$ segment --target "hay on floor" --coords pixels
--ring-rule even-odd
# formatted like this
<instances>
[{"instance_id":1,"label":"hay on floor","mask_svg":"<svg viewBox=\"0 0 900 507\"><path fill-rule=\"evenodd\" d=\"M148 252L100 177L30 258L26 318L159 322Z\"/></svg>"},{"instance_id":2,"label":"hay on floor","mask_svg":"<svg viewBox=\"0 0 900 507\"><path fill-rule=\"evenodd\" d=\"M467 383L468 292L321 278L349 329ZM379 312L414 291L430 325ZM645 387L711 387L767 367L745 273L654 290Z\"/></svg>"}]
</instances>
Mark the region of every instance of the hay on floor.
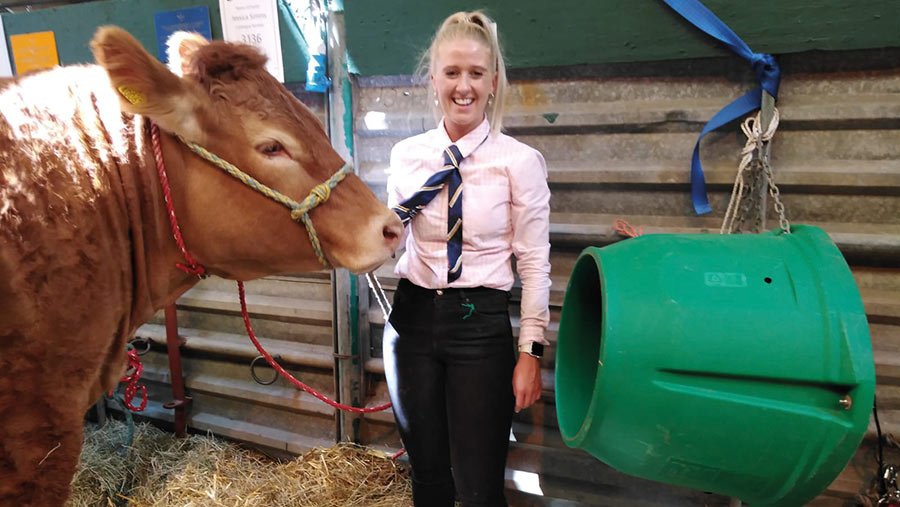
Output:
<instances>
[{"instance_id":1,"label":"hay on floor","mask_svg":"<svg viewBox=\"0 0 900 507\"><path fill-rule=\"evenodd\" d=\"M263 455L211 437L194 435L179 439L148 424L136 424L132 445L127 448L128 428L124 423L113 421L104 426L86 428L80 468L73 482L72 495L66 507L130 506L135 507L192 506L236 506L394 507L411 505L411 486L407 472L386 455L352 444L339 444L329 448L312 450L294 460L282 462L274 461Z\"/></svg>"}]
</instances>

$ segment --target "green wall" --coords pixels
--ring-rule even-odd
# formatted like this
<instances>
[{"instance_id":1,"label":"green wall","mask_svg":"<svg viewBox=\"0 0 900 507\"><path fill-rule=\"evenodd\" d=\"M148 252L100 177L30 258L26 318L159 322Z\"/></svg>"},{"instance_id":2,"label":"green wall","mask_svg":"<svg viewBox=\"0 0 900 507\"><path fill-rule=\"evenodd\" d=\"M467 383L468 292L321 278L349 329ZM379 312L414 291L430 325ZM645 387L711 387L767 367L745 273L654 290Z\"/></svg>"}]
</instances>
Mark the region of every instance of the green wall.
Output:
<instances>
[{"instance_id":1,"label":"green wall","mask_svg":"<svg viewBox=\"0 0 900 507\"><path fill-rule=\"evenodd\" d=\"M438 24L453 11L483 8L498 22L502 42L511 68L519 68L695 58L730 54L658 0L345 0L347 44L350 54L362 75L410 74ZM704 4L735 31L754 51L777 54L816 50L844 50L900 46L900 0L703 0Z\"/></svg>"},{"instance_id":2,"label":"green wall","mask_svg":"<svg viewBox=\"0 0 900 507\"><path fill-rule=\"evenodd\" d=\"M686 22L658 0L344 0L347 45L355 68L362 75L410 74L440 21L455 10L483 8L498 21L510 68L524 68L696 58L731 54ZM705 4L747 42L754 51L778 54L815 50L846 50L900 46L900 0L704 0ZM209 8L214 38L221 38L218 0L105 0L2 16L7 35L54 30L61 64L91 62L88 43L97 25L116 24L133 33L154 55L157 51L153 16L156 12L203 5ZM279 0L279 15L286 82L304 82L308 57L307 46L286 5Z\"/></svg>"},{"instance_id":3,"label":"green wall","mask_svg":"<svg viewBox=\"0 0 900 507\"><path fill-rule=\"evenodd\" d=\"M32 11L27 13L3 14L2 18L8 41L10 35L51 30L55 32L57 48L61 64L84 63L93 61L88 45L97 27L106 24L118 25L133 34L153 55L157 55L157 47L154 14L158 12L198 6L208 6L213 38L221 39L222 35L218 0L106 0ZM285 77L286 82L304 82L308 58L307 46L287 7L283 2L279 2L279 21Z\"/></svg>"}]
</instances>

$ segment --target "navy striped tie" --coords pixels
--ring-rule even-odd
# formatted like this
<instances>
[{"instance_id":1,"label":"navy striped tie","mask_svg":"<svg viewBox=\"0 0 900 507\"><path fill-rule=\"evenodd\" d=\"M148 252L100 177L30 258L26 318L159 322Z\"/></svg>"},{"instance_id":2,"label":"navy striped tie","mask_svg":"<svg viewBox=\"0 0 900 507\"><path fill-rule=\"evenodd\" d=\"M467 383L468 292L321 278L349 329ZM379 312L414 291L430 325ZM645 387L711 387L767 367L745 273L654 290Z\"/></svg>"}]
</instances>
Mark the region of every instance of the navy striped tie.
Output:
<instances>
[{"instance_id":1,"label":"navy striped tie","mask_svg":"<svg viewBox=\"0 0 900 507\"><path fill-rule=\"evenodd\" d=\"M462 179L459 166L463 158L458 148L454 145L450 145L443 153L444 167L429 178L419 191L393 208L405 227L416 214L436 197L443 189L446 184L448 188L448 208L447 247L448 263L447 282L451 283L459 278L462 272Z\"/></svg>"}]
</instances>

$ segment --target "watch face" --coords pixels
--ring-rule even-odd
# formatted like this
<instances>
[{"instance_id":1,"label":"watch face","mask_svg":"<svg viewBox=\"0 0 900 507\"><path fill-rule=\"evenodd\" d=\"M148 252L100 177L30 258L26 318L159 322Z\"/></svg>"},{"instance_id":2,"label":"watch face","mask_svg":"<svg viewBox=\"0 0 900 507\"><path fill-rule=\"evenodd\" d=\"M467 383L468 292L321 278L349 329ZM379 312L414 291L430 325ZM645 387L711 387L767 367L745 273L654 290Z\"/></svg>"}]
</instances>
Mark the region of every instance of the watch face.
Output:
<instances>
[{"instance_id":1,"label":"watch face","mask_svg":"<svg viewBox=\"0 0 900 507\"><path fill-rule=\"evenodd\" d=\"M531 347L531 354L538 357L542 357L544 352L544 345L536 342L532 342Z\"/></svg>"}]
</instances>

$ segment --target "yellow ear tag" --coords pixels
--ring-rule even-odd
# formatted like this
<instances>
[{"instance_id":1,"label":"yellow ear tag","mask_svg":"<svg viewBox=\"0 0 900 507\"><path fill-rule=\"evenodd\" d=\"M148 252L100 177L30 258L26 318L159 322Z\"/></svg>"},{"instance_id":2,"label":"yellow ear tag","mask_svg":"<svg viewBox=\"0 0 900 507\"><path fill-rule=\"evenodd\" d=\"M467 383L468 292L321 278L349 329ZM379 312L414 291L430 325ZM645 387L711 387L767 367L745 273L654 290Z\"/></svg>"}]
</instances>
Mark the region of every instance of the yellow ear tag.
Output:
<instances>
[{"instance_id":1,"label":"yellow ear tag","mask_svg":"<svg viewBox=\"0 0 900 507\"><path fill-rule=\"evenodd\" d=\"M146 97L140 92L131 88L124 86L119 86L118 90L124 98L134 105L140 105L146 102Z\"/></svg>"}]
</instances>

